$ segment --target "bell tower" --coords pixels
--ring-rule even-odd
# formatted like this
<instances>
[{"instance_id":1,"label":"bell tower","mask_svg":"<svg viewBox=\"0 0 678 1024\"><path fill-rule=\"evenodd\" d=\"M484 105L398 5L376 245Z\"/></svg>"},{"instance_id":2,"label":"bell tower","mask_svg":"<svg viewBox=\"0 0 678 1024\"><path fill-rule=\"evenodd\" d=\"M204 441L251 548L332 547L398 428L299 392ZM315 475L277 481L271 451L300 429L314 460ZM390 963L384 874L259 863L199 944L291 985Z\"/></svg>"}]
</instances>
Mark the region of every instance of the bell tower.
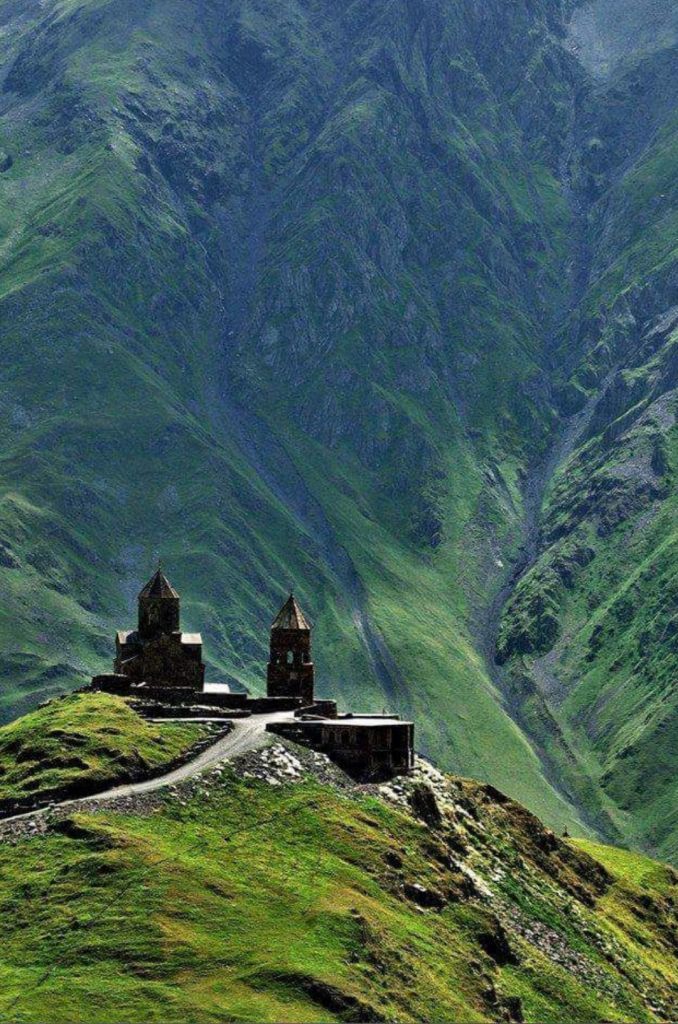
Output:
<instances>
[{"instance_id":1,"label":"bell tower","mask_svg":"<svg viewBox=\"0 0 678 1024\"><path fill-rule=\"evenodd\" d=\"M311 627L292 593L271 625L270 656L267 672L267 692L269 697L301 697L306 705L314 703L314 669L311 650Z\"/></svg>"},{"instance_id":2,"label":"bell tower","mask_svg":"<svg viewBox=\"0 0 678 1024\"><path fill-rule=\"evenodd\" d=\"M139 636L143 639L150 639L156 636L175 633L180 631L180 598L160 568L159 568L140 593L138 600L139 607L138 630Z\"/></svg>"}]
</instances>

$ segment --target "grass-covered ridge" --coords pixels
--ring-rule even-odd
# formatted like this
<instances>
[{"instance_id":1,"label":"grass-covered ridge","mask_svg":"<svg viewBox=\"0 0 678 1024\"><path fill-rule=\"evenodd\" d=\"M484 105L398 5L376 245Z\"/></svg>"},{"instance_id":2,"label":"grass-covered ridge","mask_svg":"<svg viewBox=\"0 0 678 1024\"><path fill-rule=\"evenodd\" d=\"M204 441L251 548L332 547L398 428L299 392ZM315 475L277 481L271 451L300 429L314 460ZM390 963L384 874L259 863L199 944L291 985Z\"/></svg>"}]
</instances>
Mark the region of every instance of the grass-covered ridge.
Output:
<instances>
[{"instance_id":1,"label":"grass-covered ridge","mask_svg":"<svg viewBox=\"0 0 678 1024\"><path fill-rule=\"evenodd\" d=\"M671 927L675 927L676 874L637 856L591 847L591 856L560 840L517 805L478 785L450 779L444 822L431 830L402 809L374 797L346 796L312 779L283 787L241 778L229 770L133 813L78 814L56 821L47 834L0 848L0 906L4 919L0 1015L23 1022L102 1024L122 1020L177 1022L365 1020L423 1022L523 1020L531 1024L567 1020L573 1024L612 1021L634 1024L671 1019L678 977Z\"/></svg>"},{"instance_id":2,"label":"grass-covered ridge","mask_svg":"<svg viewBox=\"0 0 678 1024\"><path fill-rule=\"evenodd\" d=\"M0 807L44 804L54 798L64 798L105 789L109 786L157 772L174 762L204 736L204 727L198 724L168 723L154 724L141 719L122 699L101 693L77 693L53 701L0 730Z\"/></svg>"}]
</instances>

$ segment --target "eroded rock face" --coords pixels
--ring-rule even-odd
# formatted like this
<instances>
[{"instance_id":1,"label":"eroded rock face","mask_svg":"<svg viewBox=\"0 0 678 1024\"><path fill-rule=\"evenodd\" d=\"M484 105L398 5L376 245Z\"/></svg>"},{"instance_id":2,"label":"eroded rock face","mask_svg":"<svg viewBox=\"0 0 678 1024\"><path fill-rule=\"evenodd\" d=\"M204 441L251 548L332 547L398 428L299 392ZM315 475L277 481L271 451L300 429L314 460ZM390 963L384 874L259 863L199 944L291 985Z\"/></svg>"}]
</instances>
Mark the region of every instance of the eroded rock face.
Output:
<instances>
[{"instance_id":1,"label":"eroded rock face","mask_svg":"<svg viewBox=\"0 0 678 1024\"><path fill-rule=\"evenodd\" d=\"M678 42L678 12L672 0L589 0L577 6L569 25L570 40L576 54L594 74L603 77L611 75L622 61L627 61L658 50L669 49Z\"/></svg>"},{"instance_id":2,"label":"eroded rock face","mask_svg":"<svg viewBox=\"0 0 678 1024\"><path fill-rule=\"evenodd\" d=\"M512 949L506 931L497 919L492 929L481 933L478 938L479 944L486 954L500 967L518 964L518 958Z\"/></svg>"},{"instance_id":3,"label":"eroded rock face","mask_svg":"<svg viewBox=\"0 0 678 1024\"><path fill-rule=\"evenodd\" d=\"M430 786L425 783L420 783L415 786L410 793L409 800L413 813L432 828L440 827L442 823L442 815L437 803L435 794Z\"/></svg>"}]
</instances>

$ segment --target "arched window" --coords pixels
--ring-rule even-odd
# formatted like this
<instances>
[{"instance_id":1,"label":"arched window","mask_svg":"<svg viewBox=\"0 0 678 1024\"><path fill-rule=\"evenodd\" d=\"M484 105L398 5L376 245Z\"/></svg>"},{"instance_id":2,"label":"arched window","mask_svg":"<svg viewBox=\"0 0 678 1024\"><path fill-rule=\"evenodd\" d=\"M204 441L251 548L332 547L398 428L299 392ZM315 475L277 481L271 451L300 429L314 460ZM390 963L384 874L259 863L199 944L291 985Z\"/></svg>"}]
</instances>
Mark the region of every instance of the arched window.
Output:
<instances>
[{"instance_id":1,"label":"arched window","mask_svg":"<svg viewBox=\"0 0 678 1024\"><path fill-rule=\"evenodd\" d=\"M287 663L288 667L294 664L294 653L292 650L288 650L286 658Z\"/></svg>"}]
</instances>

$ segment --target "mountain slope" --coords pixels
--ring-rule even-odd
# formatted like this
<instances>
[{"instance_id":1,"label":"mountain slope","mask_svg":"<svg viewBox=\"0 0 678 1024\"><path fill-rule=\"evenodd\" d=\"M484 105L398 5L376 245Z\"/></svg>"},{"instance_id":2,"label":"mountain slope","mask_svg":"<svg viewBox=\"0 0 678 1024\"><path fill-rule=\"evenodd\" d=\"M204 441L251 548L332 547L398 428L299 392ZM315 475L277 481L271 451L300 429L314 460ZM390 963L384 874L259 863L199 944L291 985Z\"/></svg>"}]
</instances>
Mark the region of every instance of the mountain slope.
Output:
<instances>
[{"instance_id":1,"label":"mountain slope","mask_svg":"<svg viewBox=\"0 0 678 1024\"><path fill-rule=\"evenodd\" d=\"M0 1013L24 1021L231 1020L557 1021L667 1021L675 1015L675 872L638 855L605 847L562 841L521 807L489 787L448 777L421 763L414 778L375 791L357 789L322 756L278 744L175 790L92 810L55 811L51 820L0 828L0 899L5 919Z\"/></svg>"},{"instance_id":2,"label":"mountain slope","mask_svg":"<svg viewBox=\"0 0 678 1024\"><path fill-rule=\"evenodd\" d=\"M3 446L4 626L8 712L109 658L109 628L128 613L134 586L158 549L189 598L190 619L205 628L212 665L235 685L260 686L268 618L291 575L316 619L326 690L377 708L388 702L417 713L425 746L451 764L503 784L556 819L569 814L544 780L537 758L502 709L467 628L488 589L487 568L511 542L521 503L519 478L531 450L544 442L552 414L540 395L542 326L557 295L569 215L554 178L557 121L567 119L570 59L553 35L558 23L549 3L540 8L533 35L525 32L535 15L519 4L508 21L503 8L393 5L150 3L129 5L52 3L38 13L18 2L5 8L2 144L13 163L5 172L2 315L8 359ZM490 48L476 53L479 31L510 32L517 62L508 70ZM543 139L539 106L548 108L552 134Z\"/></svg>"},{"instance_id":3,"label":"mountain slope","mask_svg":"<svg viewBox=\"0 0 678 1024\"><path fill-rule=\"evenodd\" d=\"M676 313L676 161L678 145L676 46L623 67L600 85L601 95L581 120L580 159L573 171L581 202L588 207L589 277L581 305L562 331L560 401L567 414L587 408L578 433L547 490L534 564L520 581L505 611L499 642L500 659L509 661L529 704L545 701L568 735L569 746L601 788L610 814L633 839L666 857L676 857L675 754L678 733L673 679L676 671L675 500L678 317Z\"/></svg>"},{"instance_id":4,"label":"mountain slope","mask_svg":"<svg viewBox=\"0 0 678 1024\"><path fill-rule=\"evenodd\" d=\"M489 780L561 826L581 818L609 838L625 834L672 854L666 772L643 767L659 733L671 739L672 704L650 666L617 706L604 651L587 676L580 659L590 615L609 586L607 572L661 555L670 532L670 503L642 552L628 547L620 523L668 499L672 487L668 405L638 418L635 438L609 440L619 415L670 393L671 343L668 329L651 334L672 303L675 225L675 65L669 8L660 3L444 0L235 0L49 0L40 6L5 0L0 35L0 317L6 359L0 380L0 628L5 718L109 663L112 630L132 615L134 592L161 553L186 600L187 623L205 631L211 674L239 687L261 688L268 620L292 579L317 626L317 659L325 692L378 711L386 704L416 716L422 748L453 770ZM664 612L655 634L643 625L652 664L667 657ZM628 747L640 763L634 798L616 772ZM553 642L563 646L555 682L535 660ZM603 492L605 509L577 502L580 486ZM638 793L656 786L652 822ZM653 582L650 605L665 601Z\"/></svg>"}]
</instances>

